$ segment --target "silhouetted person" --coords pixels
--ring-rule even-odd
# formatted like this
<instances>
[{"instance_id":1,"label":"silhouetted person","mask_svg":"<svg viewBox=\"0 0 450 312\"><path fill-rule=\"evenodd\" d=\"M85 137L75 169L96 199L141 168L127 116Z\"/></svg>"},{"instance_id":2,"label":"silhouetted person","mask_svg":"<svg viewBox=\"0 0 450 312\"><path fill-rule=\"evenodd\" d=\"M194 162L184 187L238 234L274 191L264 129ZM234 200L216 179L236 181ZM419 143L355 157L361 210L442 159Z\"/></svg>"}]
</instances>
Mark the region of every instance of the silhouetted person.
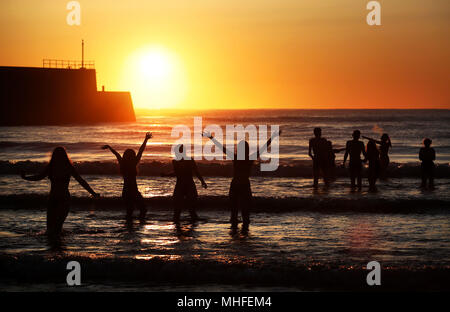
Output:
<instances>
[{"instance_id":1,"label":"silhouetted person","mask_svg":"<svg viewBox=\"0 0 450 312\"><path fill-rule=\"evenodd\" d=\"M384 176L387 169L390 161L389 156L389 150L392 146L392 144L389 135L385 132L381 137L379 141L369 137L363 136L363 138L373 141L377 144L381 146L379 148L380 160L380 176Z\"/></svg>"},{"instance_id":2,"label":"silhouetted person","mask_svg":"<svg viewBox=\"0 0 450 312\"><path fill-rule=\"evenodd\" d=\"M174 203L174 222L179 223L181 211L183 207L187 207L189 211L192 221L196 221L198 217L195 210L198 196L197 189L193 179L193 174L195 174L200 181L203 187L206 189L207 185L198 170L196 163L193 159L188 159L183 144L179 144L176 148L178 152L177 159L172 161L174 171L172 175L176 176L177 179L173 195ZM169 175L163 174L164 177Z\"/></svg>"},{"instance_id":3,"label":"silhouetted person","mask_svg":"<svg viewBox=\"0 0 450 312\"><path fill-rule=\"evenodd\" d=\"M77 172L63 147L56 147L53 151L49 164L45 166L44 170L39 174L30 176L26 176L24 172L21 172L21 177L26 180L31 181L38 181L48 177L51 183L47 212L47 234L52 237L58 237L62 231L63 224L68 214L70 206L70 197L69 188L70 178L73 177L77 180L79 184L95 197L99 196Z\"/></svg>"},{"instance_id":4,"label":"silhouetted person","mask_svg":"<svg viewBox=\"0 0 450 312\"><path fill-rule=\"evenodd\" d=\"M250 155L250 150L248 142L244 140L240 141L237 146L237 153L228 150L210 134L203 133L203 135L211 139L215 145L223 151L223 153L233 160L233 178L230 186L229 195L231 202L231 217L230 221L233 228L237 227L238 221L238 211L240 207L243 220L243 228L248 228L250 223L249 210L252 203L252 192L249 177L251 173L252 166L255 160L259 159L260 153L266 150L270 145L273 139L277 135L281 135L281 130L280 132L271 137L262 148L257 150L254 154ZM242 151L244 151L242 158Z\"/></svg>"},{"instance_id":5,"label":"silhouetted person","mask_svg":"<svg viewBox=\"0 0 450 312\"><path fill-rule=\"evenodd\" d=\"M122 197L126 205L126 216L127 222L131 222L134 208L137 207L140 211L140 219L144 220L147 209L146 208L141 194L138 189L136 180L137 172L137 166L139 163L146 146L148 140L152 137L152 133L147 133L143 142L137 154L131 149L127 149L122 156L110 146L108 145L103 146L102 149L109 149L116 157L119 163L120 168L120 172L124 180L123 186Z\"/></svg>"},{"instance_id":6,"label":"silhouetted person","mask_svg":"<svg viewBox=\"0 0 450 312\"><path fill-rule=\"evenodd\" d=\"M328 140L327 143L327 158L326 160L328 164L327 167L327 176L329 180L334 180L335 178L336 163L335 162L336 157L336 153L338 153L345 150L347 148L333 149L333 147L332 142Z\"/></svg>"},{"instance_id":7,"label":"silhouetted person","mask_svg":"<svg viewBox=\"0 0 450 312\"><path fill-rule=\"evenodd\" d=\"M369 165L368 166L368 173L369 191L376 191L376 182L380 174L380 153L378 149L374 140L370 140L367 144L367 148L366 155Z\"/></svg>"},{"instance_id":8,"label":"silhouetted person","mask_svg":"<svg viewBox=\"0 0 450 312\"><path fill-rule=\"evenodd\" d=\"M321 128L315 128L314 133L315 137L309 140L309 148L308 155L312 158L313 162L313 184L315 188L318 184L319 177L320 175L320 171L322 171L323 176L325 184L328 185L329 181L328 180L327 172L327 168L329 164L328 157L329 156L327 152L328 148L328 144L326 139L321 137Z\"/></svg>"},{"instance_id":9,"label":"silhouetted person","mask_svg":"<svg viewBox=\"0 0 450 312\"><path fill-rule=\"evenodd\" d=\"M351 180L351 187L354 188L355 186L355 179L357 179L357 184L359 189L363 188L362 187L362 165L361 154L363 154L365 159L367 158L365 150L364 142L359 141L360 135L360 130L355 130L352 135L354 140L347 141L346 147L346 151L344 157L343 166L345 166L346 160L350 154L349 168Z\"/></svg>"},{"instance_id":10,"label":"silhouetted person","mask_svg":"<svg viewBox=\"0 0 450 312\"><path fill-rule=\"evenodd\" d=\"M434 161L436 159L435 150L431 146L432 140L428 138L424 138L423 143L424 147L421 148L419 152L419 159L422 161L421 166L421 170L422 182L421 187L427 187L427 180L430 181L428 185L430 189L434 189L434 170L435 166Z\"/></svg>"}]
</instances>

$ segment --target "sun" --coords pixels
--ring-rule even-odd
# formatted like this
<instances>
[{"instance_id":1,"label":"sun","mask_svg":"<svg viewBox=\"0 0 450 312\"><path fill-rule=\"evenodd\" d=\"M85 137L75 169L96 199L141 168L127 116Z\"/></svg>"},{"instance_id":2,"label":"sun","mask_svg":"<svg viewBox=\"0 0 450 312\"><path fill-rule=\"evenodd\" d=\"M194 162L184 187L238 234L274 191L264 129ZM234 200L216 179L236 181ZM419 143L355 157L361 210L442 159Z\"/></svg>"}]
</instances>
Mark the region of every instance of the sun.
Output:
<instances>
[{"instance_id":1,"label":"sun","mask_svg":"<svg viewBox=\"0 0 450 312\"><path fill-rule=\"evenodd\" d=\"M182 63L178 55L166 48L161 46L151 46L140 49L131 55L126 63L122 86L131 91L134 105L137 108L152 109L175 108L181 103L185 96L187 89L187 85Z\"/></svg>"},{"instance_id":2,"label":"sun","mask_svg":"<svg viewBox=\"0 0 450 312\"><path fill-rule=\"evenodd\" d=\"M173 63L168 55L162 51L153 50L147 54L143 55L140 61L140 65L141 73L143 77L149 80L153 83L161 83L161 80L166 80L166 81L170 79L174 69L173 67Z\"/></svg>"}]
</instances>

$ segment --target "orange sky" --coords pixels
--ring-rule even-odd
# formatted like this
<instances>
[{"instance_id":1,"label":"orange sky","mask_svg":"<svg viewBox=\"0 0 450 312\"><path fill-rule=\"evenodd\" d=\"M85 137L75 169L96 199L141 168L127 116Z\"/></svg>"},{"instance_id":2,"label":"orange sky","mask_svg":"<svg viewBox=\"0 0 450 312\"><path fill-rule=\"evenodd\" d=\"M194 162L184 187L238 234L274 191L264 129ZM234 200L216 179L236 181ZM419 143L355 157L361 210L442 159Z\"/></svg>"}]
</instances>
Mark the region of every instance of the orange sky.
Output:
<instances>
[{"instance_id":1,"label":"orange sky","mask_svg":"<svg viewBox=\"0 0 450 312\"><path fill-rule=\"evenodd\" d=\"M450 0L400 0L380 1L382 8L381 26L367 26L366 21L366 0L360 0L219 0L171 1L131 0L123 1L81 0L81 26L66 25L67 1L53 0L1 0L0 5L0 65L29 66L41 66L43 58L80 59L80 42L83 37L86 43L86 59L95 60L97 72L98 88L105 84L107 90L131 90L135 106L145 108L165 108L170 107L203 109L250 108L450 108L449 74L450 68ZM158 97L148 92L160 92L161 86L146 88L149 80L133 67L148 46L156 46L167 52L176 77L167 82L164 93Z\"/></svg>"}]
</instances>

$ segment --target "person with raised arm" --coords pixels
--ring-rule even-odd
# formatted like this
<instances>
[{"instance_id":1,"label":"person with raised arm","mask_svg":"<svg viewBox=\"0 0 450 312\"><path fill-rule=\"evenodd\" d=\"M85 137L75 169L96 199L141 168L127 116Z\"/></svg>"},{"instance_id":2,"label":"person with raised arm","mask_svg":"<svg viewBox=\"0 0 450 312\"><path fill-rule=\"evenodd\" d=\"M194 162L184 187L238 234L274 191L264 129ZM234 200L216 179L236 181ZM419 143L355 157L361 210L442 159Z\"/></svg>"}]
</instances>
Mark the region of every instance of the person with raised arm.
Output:
<instances>
[{"instance_id":1,"label":"person with raised arm","mask_svg":"<svg viewBox=\"0 0 450 312\"><path fill-rule=\"evenodd\" d=\"M259 149L254 153L250 155L250 148L248 142L242 139L237 145L237 154L229 150L218 141L209 133L203 133L203 136L208 137L218 148L222 150L227 157L233 161L233 177L230 185L229 196L231 203L231 217L230 221L233 228L236 228L238 223L238 212L240 207L243 223L243 229L247 231L250 223L249 209L252 203L252 192L249 178L254 161L260 158L261 153L268 149L273 139L281 134L281 130L276 133Z\"/></svg>"},{"instance_id":2,"label":"person with raised arm","mask_svg":"<svg viewBox=\"0 0 450 312\"><path fill-rule=\"evenodd\" d=\"M376 143L376 144L380 145L379 150L380 156L379 154L380 160L380 177L385 179L386 171L390 162L389 155L389 150L392 146L392 144L389 136L386 132L381 136L380 140L375 140L375 139L364 136L362 136L363 138Z\"/></svg>"},{"instance_id":3,"label":"person with raised arm","mask_svg":"<svg viewBox=\"0 0 450 312\"><path fill-rule=\"evenodd\" d=\"M51 181L51 186L48 203L47 214L47 234L52 237L56 238L61 234L62 230L63 224L69 212L70 204L70 195L69 188L70 178L72 177L87 191L94 197L100 197L79 174L74 167L64 147L56 147L53 151L50 161L40 174L27 176L22 170L20 174L22 178L28 181L38 181L47 178Z\"/></svg>"},{"instance_id":4,"label":"person with raised arm","mask_svg":"<svg viewBox=\"0 0 450 312\"><path fill-rule=\"evenodd\" d=\"M343 165L345 168L345 164L348 157L350 155L349 169L350 173L351 183L351 189L355 188L355 179L357 179L358 190L361 190L362 186L362 163L361 154L363 154L365 160L367 158L364 143L359 140L361 134L359 130L355 130L352 135L353 139L346 142L346 150L344 156Z\"/></svg>"},{"instance_id":5,"label":"person with raised arm","mask_svg":"<svg viewBox=\"0 0 450 312\"><path fill-rule=\"evenodd\" d=\"M199 219L195 209L196 209L198 195L196 186L193 177L194 173L200 181L203 188L207 189L207 185L198 170L196 163L194 159L188 159L185 149L183 144L179 144L175 148L176 159L172 160L174 172L170 174L162 174L162 176L176 176L177 179L173 195L174 203L174 223L179 224L181 211L183 207L187 207L189 211L192 222L194 222Z\"/></svg>"},{"instance_id":6,"label":"person with raised arm","mask_svg":"<svg viewBox=\"0 0 450 312\"><path fill-rule=\"evenodd\" d=\"M120 171L124 181L123 185L122 196L126 206L126 221L131 223L133 211L136 206L140 211L140 219L144 221L147 210L142 196L138 189L136 180L137 172L137 166L139 163L146 146L148 140L152 138L152 134L148 132L137 154L131 149L126 149L122 156L109 145L104 145L101 149L109 149L116 157L119 163Z\"/></svg>"}]
</instances>

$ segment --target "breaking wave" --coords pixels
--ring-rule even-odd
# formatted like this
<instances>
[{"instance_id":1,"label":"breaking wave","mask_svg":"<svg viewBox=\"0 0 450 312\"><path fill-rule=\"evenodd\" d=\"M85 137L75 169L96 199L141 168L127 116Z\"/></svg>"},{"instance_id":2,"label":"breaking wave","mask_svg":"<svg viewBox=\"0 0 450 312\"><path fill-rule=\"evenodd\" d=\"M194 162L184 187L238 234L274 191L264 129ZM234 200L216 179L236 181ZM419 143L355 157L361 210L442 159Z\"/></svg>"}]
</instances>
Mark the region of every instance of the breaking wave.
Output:
<instances>
[{"instance_id":1,"label":"breaking wave","mask_svg":"<svg viewBox=\"0 0 450 312\"><path fill-rule=\"evenodd\" d=\"M284 213L300 211L305 211L327 213L359 212L366 213L390 213L407 214L411 213L428 214L443 214L445 215L450 213L450 202L445 200L437 199L399 199L365 198L352 199L340 198L312 198L290 197L277 198L269 197L254 197L251 211L257 213ZM4 195L0 196L0 205L1 209L46 209L47 201L47 195L29 194L23 194L21 195ZM77 210L123 210L123 200L119 197L108 197L97 199L93 199L89 197L73 197L71 201L71 208ZM200 196L198 202L198 210L223 211L227 211L230 205L228 196ZM149 210L162 211L172 211L173 207L173 201L171 196L156 196L144 199Z\"/></svg>"},{"instance_id":2,"label":"breaking wave","mask_svg":"<svg viewBox=\"0 0 450 312\"><path fill-rule=\"evenodd\" d=\"M283 177L303 177L307 178L312 176L312 161L302 160L295 161L287 162L282 161L276 171L270 172L263 172L259 170L259 166L254 166L252 176ZM106 175L114 175L119 174L118 166L116 161L82 161L73 163L81 174ZM42 170L47 162L31 161L0 161L0 174L17 174L22 170L32 173ZM198 166L203 176L209 176L228 177L232 176L232 164L230 161L216 162L199 161ZM387 171L387 177L397 178L420 177L420 163L391 163ZM142 176L159 176L164 172L166 173L172 171L172 164L168 161L152 161L150 162L142 162L139 166L139 174ZM450 178L450 168L449 164L440 164L436 166L435 175L436 178ZM337 167L335 172L337 177L344 177L348 176L348 172L345 168Z\"/></svg>"}]
</instances>

